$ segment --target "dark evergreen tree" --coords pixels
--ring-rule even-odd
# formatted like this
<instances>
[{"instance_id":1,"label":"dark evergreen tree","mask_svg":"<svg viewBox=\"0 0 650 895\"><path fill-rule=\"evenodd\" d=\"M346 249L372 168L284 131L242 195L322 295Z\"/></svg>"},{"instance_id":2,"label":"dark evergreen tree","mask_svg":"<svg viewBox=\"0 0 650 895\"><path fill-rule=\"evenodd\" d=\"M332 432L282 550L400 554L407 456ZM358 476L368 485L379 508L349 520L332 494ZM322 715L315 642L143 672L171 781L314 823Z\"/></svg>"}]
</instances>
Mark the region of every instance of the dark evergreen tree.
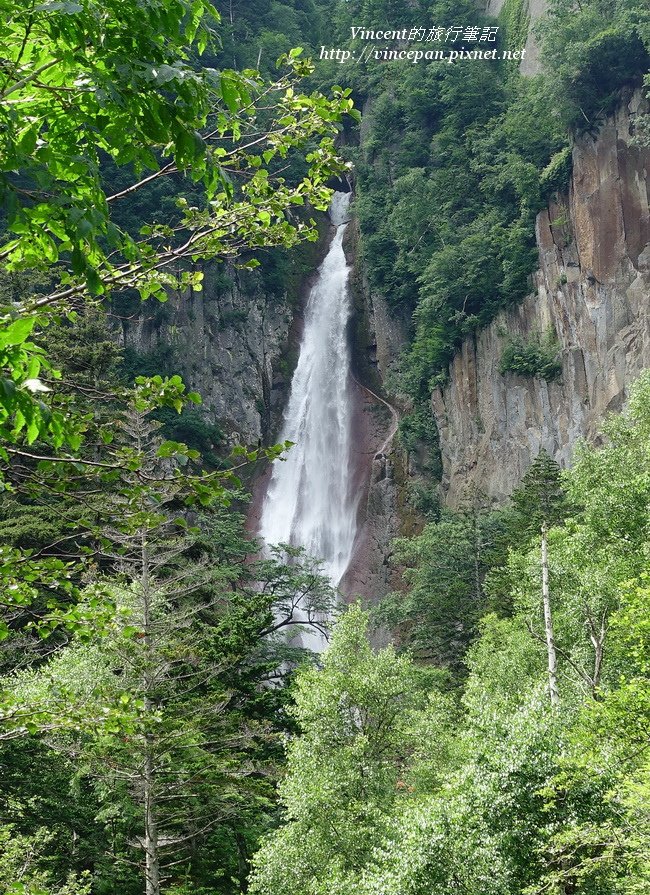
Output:
<instances>
[{"instance_id":1,"label":"dark evergreen tree","mask_svg":"<svg viewBox=\"0 0 650 895\"><path fill-rule=\"evenodd\" d=\"M570 505L566 489L563 483L561 468L543 448L522 478L520 485L513 493L511 499L517 514L517 524L521 531L528 535L539 532L543 523L550 527L562 523L570 511Z\"/></svg>"}]
</instances>

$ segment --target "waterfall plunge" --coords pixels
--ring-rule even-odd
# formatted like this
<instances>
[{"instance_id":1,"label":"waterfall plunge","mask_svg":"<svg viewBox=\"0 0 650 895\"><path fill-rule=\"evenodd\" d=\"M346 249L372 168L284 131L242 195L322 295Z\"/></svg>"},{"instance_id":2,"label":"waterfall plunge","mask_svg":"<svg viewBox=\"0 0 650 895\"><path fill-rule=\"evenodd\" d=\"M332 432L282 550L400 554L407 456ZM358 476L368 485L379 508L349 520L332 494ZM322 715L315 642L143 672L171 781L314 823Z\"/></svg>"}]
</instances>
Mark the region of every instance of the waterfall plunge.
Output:
<instances>
[{"instance_id":1,"label":"waterfall plunge","mask_svg":"<svg viewBox=\"0 0 650 895\"><path fill-rule=\"evenodd\" d=\"M342 245L347 223L350 194L337 192L332 199L330 217L337 230L327 255L319 269L308 299L299 359L294 375L280 440L295 442L284 461L276 461L263 506L259 533L267 544L284 543L304 547L308 554L323 561L323 569L335 587L339 584L350 562L356 531L356 501L352 482L351 429L350 356L346 336L346 328L350 313L348 286L349 271Z\"/></svg>"}]
</instances>

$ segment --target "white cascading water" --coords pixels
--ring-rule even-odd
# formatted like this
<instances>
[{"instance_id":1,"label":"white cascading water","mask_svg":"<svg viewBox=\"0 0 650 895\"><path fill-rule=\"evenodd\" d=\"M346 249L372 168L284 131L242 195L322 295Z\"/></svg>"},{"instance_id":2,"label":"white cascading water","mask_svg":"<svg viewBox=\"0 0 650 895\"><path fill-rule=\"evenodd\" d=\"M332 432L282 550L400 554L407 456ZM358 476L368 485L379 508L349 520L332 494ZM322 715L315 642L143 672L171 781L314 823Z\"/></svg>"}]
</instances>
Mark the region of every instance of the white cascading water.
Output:
<instances>
[{"instance_id":1,"label":"white cascading water","mask_svg":"<svg viewBox=\"0 0 650 895\"><path fill-rule=\"evenodd\" d=\"M308 299L299 359L294 375L280 440L295 442L283 461L275 462L262 510L259 533L267 545L284 543L305 548L307 554L323 561L323 570L335 587L339 584L350 562L356 531L356 501L353 488L351 456L352 424L350 380L350 356L346 333L350 310L348 287L349 271L342 245L347 224L350 194L335 192L329 215L337 230Z\"/></svg>"}]
</instances>

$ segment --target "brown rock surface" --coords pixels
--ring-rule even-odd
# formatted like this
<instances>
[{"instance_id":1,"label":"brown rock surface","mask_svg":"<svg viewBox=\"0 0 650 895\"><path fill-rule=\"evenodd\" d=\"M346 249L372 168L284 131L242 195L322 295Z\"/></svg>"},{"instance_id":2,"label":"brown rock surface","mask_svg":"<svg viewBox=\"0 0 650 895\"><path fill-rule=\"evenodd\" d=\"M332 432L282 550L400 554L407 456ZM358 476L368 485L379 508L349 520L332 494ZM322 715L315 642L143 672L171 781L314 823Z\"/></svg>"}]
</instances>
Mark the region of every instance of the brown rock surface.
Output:
<instances>
[{"instance_id":1,"label":"brown rock surface","mask_svg":"<svg viewBox=\"0 0 650 895\"><path fill-rule=\"evenodd\" d=\"M534 277L535 291L517 307L503 311L491 325L464 342L450 366L450 383L432 395L432 407L439 427L443 465L443 493L449 506L459 505L468 487L478 486L496 501L505 499L543 446L563 467L569 464L578 439L595 440L606 412L621 409L631 383L650 362L650 231L649 190L650 150L642 150L631 142L636 114L647 109L640 91L635 91L604 124L596 138L585 136L576 141L573 152L574 168L568 199L538 215L537 228L540 268ZM556 383L499 372L499 362L508 336L528 337L553 326L561 345L562 377Z\"/></svg>"}]
</instances>

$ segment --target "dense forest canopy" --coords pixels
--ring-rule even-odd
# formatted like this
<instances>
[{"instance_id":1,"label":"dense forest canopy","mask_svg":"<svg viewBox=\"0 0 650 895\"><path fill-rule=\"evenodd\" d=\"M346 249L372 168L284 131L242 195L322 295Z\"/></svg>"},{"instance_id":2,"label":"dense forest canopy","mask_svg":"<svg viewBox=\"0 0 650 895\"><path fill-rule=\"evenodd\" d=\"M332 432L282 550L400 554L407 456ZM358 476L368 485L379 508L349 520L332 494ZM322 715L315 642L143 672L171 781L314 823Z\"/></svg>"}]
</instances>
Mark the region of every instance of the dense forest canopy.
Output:
<instances>
[{"instance_id":1,"label":"dense forest canopy","mask_svg":"<svg viewBox=\"0 0 650 895\"><path fill-rule=\"evenodd\" d=\"M416 534L395 541L390 559L401 588L370 609L356 605L341 614L328 651L318 660L284 638L299 603L312 620L339 612L316 559L297 550L261 557L245 526L243 473L257 460L277 458L283 445L216 452L220 429L201 415L201 399L156 356L134 359L118 347L110 308L166 301L171 290L201 290L205 262L255 269L274 298L289 291L287 253L315 237L335 179L345 172L354 181L360 262L370 285L410 329L410 339L388 385L408 409L399 426L404 451L437 444L429 400L460 341L524 298L536 263L535 216L570 183L572 139L597 132L625 89L649 85L650 11L642 0L554 0L535 29L545 73L523 78L514 63L342 65L319 57L321 47L355 47L351 27L498 26L498 47L522 48L529 25L524 2L507 0L497 21L468 0L227 0L213 5L205 0L6 0L0 25L0 663L0 895L430 895L645 895L650 889L650 377L640 377L624 412L607 420L599 447L581 445L569 472L541 452L506 505L495 509L476 491L459 510L440 509L432 460ZM553 381L560 373L554 332L526 342L511 340L501 370ZM376 626L396 632L396 646L373 651L367 633ZM638 116L637 145L649 142L648 117Z\"/></svg>"},{"instance_id":2,"label":"dense forest canopy","mask_svg":"<svg viewBox=\"0 0 650 895\"><path fill-rule=\"evenodd\" d=\"M463 656L463 672L450 676L389 649L373 654L364 636L369 620L360 608L351 609L339 624L321 670L300 673L293 712L302 732L288 749L288 771L280 789L285 822L256 855L253 891L261 893L455 893L642 893L650 883L648 727L648 492L650 380L646 374L636 387L628 412L608 424L606 448L581 448L573 470L565 475L543 454L528 472L509 509L492 516L473 509L428 526L408 547L410 563L416 570L406 611L413 625L412 642L454 671L450 649ZM550 675L541 607L540 534L546 525L559 698L554 705L549 696ZM451 602L457 590L481 617L470 648ZM479 592L471 594L472 553L490 568L479 577ZM470 530L476 534L461 552L452 549ZM511 547L505 553L497 548L506 530ZM459 619L468 628L472 617L466 610ZM435 538L444 539L450 549L444 552Z\"/></svg>"}]
</instances>

